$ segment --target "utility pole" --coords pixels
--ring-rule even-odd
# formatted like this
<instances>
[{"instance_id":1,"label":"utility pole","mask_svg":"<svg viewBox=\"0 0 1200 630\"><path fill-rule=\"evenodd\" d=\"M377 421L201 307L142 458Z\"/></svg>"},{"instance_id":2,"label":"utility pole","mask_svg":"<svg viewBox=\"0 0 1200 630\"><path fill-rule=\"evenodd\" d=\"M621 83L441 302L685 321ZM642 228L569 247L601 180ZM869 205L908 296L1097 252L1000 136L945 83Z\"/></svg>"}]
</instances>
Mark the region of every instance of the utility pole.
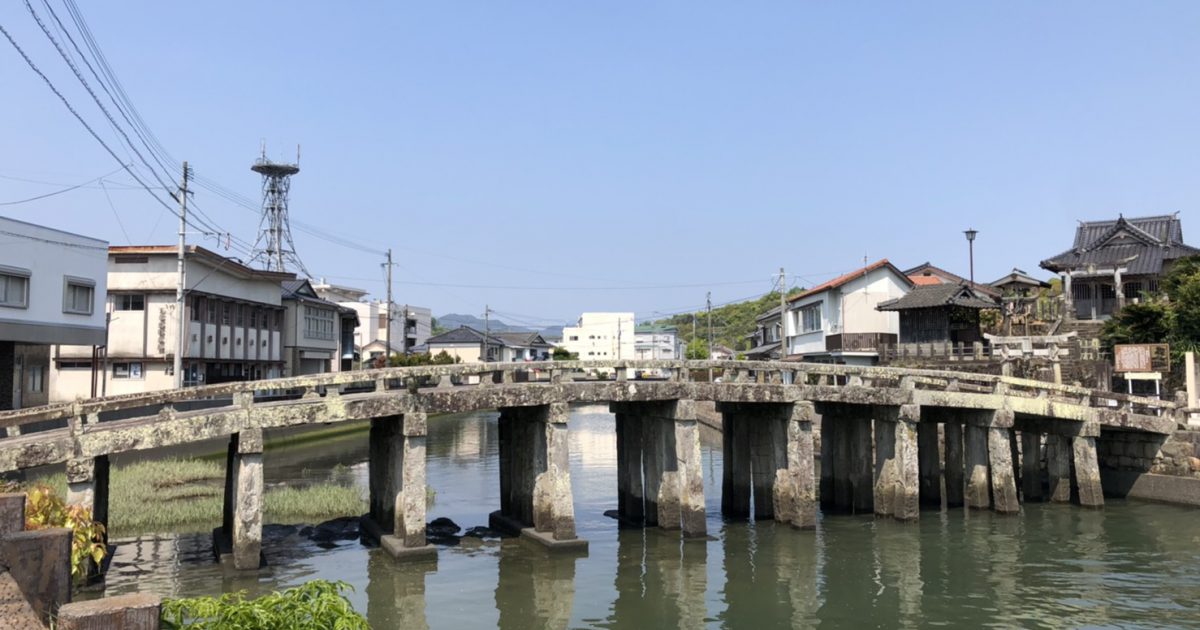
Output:
<instances>
[{"instance_id":1,"label":"utility pole","mask_svg":"<svg viewBox=\"0 0 1200 630\"><path fill-rule=\"evenodd\" d=\"M783 266L780 270L779 286L780 296L780 360L787 356L786 346L787 342L787 330L788 316L786 306L786 276Z\"/></svg>"},{"instance_id":2,"label":"utility pole","mask_svg":"<svg viewBox=\"0 0 1200 630\"><path fill-rule=\"evenodd\" d=\"M408 304L406 303L403 310L402 331L402 338L403 340L402 345L403 351L406 356L409 353L410 349L408 345L407 326L409 314Z\"/></svg>"},{"instance_id":3,"label":"utility pole","mask_svg":"<svg viewBox=\"0 0 1200 630\"><path fill-rule=\"evenodd\" d=\"M713 355L713 335L712 316L711 291L706 293L706 305L708 324L708 359L712 361ZM711 383L713 379L713 371L710 366L709 373L709 382Z\"/></svg>"},{"instance_id":4,"label":"utility pole","mask_svg":"<svg viewBox=\"0 0 1200 630\"><path fill-rule=\"evenodd\" d=\"M484 315L485 321L485 334L483 342L484 351L482 361L486 362L490 361L490 305L485 304L485 311Z\"/></svg>"},{"instance_id":5,"label":"utility pole","mask_svg":"<svg viewBox=\"0 0 1200 630\"><path fill-rule=\"evenodd\" d=\"M390 367L390 359L392 352L392 341L391 337L392 327L392 304L393 300L392 291L392 251L389 247L386 253L387 258L386 265L387 297L386 312L386 330L385 334L386 354L385 367Z\"/></svg>"},{"instance_id":6,"label":"utility pole","mask_svg":"<svg viewBox=\"0 0 1200 630\"><path fill-rule=\"evenodd\" d=\"M183 367L182 358L187 338L185 311L186 267L185 262L187 201L188 189L189 169L187 161L183 161L182 176L182 182L179 193L179 200L180 206L177 259L178 272L176 298L177 324L177 341L173 363L174 387L178 389L183 387Z\"/></svg>"}]
</instances>

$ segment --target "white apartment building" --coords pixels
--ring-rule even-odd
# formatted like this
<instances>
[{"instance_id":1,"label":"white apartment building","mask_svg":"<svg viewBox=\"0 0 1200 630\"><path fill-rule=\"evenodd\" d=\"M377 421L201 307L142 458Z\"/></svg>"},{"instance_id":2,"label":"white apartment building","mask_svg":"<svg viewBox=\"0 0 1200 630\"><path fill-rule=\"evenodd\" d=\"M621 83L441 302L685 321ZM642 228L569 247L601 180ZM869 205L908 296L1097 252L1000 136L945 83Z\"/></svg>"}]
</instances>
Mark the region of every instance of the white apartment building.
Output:
<instances>
[{"instance_id":1,"label":"white apartment building","mask_svg":"<svg viewBox=\"0 0 1200 630\"><path fill-rule=\"evenodd\" d=\"M94 368L101 372L100 395L139 393L174 388L173 360L180 343L176 306L177 254L176 246L115 246L107 249L107 273L109 325L106 356L94 360L89 346L59 345L52 351L51 401L65 401L88 396L90 376ZM185 329L183 343L183 385L189 386L284 376L282 282L296 279L294 274L257 270L196 245L185 248L186 272Z\"/></svg>"},{"instance_id":2,"label":"white apartment building","mask_svg":"<svg viewBox=\"0 0 1200 630\"><path fill-rule=\"evenodd\" d=\"M387 301L366 299L367 291L350 287L330 284L323 280L312 286L319 297L355 311L359 322L353 342L360 353L360 361L371 357L361 356L362 349L376 341L382 342L386 341L389 321ZM426 343L432 333L432 313L429 308L412 305L393 300L391 327L392 351L401 353Z\"/></svg>"},{"instance_id":3,"label":"white apartment building","mask_svg":"<svg viewBox=\"0 0 1200 630\"><path fill-rule=\"evenodd\" d=\"M37 406L49 402L51 345L58 343L78 344L90 356L105 340L106 261L108 244L104 241L0 216L0 297L0 410ZM90 396L93 375L89 370L81 381L82 392Z\"/></svg>"},{"instance_id":4,"label":"white apartment building","mask_svg":"<svg viewBox=\"0 0 1200 630\"><path fill-rule=\"evenodd\" d=\"M880 344L896 345L899 333L899 317L895 312L880 312L875 307L881 302L901 297L913 288L912 280L884 258L863 268L836 278L788 299L785 335L789 359L817 362L840 363L855 365L874 365L877 361Z\"/></svg>"},{"instance_id":5,"label":"white apartment building","mask_svg":"<svg viewBox=\"0 0 1200 630\"><path fill-rule=\"evenodd\" d=\"M561 346L570 352L577 354L579 360L618 360L635 358L635 333L634 312L596 312L582 314L576 326L564 328Z\"/></svg>"},{"instance_id":6,"label":"white apartment building","mask_svg":"<svg viewBox=\"0 0 1200 630\"><path fill-rule=\"evenodd\" d=\"M677 328L670 326L659 326L646 324L635 327L635 339L634 358L641 360L675 360L684 358L685 346L679 338Z\"/></svg>"}]
</instances>

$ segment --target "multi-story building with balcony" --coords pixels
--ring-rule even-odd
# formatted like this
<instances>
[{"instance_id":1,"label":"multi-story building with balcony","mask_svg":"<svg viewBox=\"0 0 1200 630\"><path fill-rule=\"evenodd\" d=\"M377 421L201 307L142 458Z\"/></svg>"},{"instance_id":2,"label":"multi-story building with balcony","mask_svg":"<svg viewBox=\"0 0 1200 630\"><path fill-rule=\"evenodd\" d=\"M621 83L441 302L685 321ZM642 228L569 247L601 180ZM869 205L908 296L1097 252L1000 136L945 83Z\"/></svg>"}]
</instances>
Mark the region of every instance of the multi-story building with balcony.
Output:
<instances>
[{"instance_id":1,"label":"multi-story building with balcony","mask_svg":"<svg viewBox=\"0 0 1200 630\"><path fill-rule=\"evenodd\" d=\"M186 286L183 340L179 334L176 293L178 279L176 246L116 246L108 248L107 348L102 357L94 357L90 347L64 344L54 347L50 397L53 402L88 396L91 370L100 371L100 394L115 395L175 388L174 357L182 349L182 385L187 386L278 377L285 375L283 337L285 313L281 293L281 282L296 279L294 274L254 269L199 246L186 247Z\"/></svg>"},{"instance_id":2,"label":"multi-story building with balcony","mask_svg":"<svg viewBox=\"0 0 1200 630\"><path fill-rule=\"evenodd\" d=\"M856 365L872 365L878 362L879 350L882 346L895 346L900 331L899 318L896 313L876 310L879 303L902 297L912 289L914 282L887 260L883 259L867 266L824 283L788 299L785 325L788 360L841 363Z\"/></svg>"}]
</instances>

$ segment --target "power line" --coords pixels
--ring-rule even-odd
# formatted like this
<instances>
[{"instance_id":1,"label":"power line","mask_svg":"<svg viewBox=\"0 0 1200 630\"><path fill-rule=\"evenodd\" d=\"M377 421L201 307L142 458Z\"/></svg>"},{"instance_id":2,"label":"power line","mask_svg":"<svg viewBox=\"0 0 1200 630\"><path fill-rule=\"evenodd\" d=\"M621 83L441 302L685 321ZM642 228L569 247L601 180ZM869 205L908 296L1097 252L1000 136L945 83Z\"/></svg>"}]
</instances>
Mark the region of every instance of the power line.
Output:
<instances>
[{"instance_id":1,"label":"power line","mask_svg":"<svg viewBox=\"0 0 1200 630\"><path fill-rule=\"evenodd\" d=\"M95 131L71 104L53 83L38 67L4 27L0 24L0 31L32 70L44 81L47 86L59 99L68 110L88 132L117 162L122 164L125 171L136 181L161 205L174 214L175 210L155 193L153 189L142 180L112 149Z\"/></svg>"},{"instance_id":2,"label":"power line","mask_svg":"<svg viewBox=\"0 0 1200 630\"><path fill-rule=\"evenodd\" d=\"M110 176L124 169L126 165L122 164L122 167L104 175L92 179L60 190L24 199L5 202L0 202L0 206L8 206L22 204L54 196L75 190L93 182L102 181L104 177Z\"/></svg>"},{"instance_id":3,"label":"power line","mask_svg":"<svg viewBox=\"0 0 1200 630\"><path fill-rule=\"evenodd\" d=\"M147 168L162 187L174 199L174 194L169 192L171 188L163 180L137 148L124 130L116 121L73 61L47 27L29 0L25 0L25 6L44 34L70 68L76 77L111 124L138 158Z\"/></svg>"}]
</instances>

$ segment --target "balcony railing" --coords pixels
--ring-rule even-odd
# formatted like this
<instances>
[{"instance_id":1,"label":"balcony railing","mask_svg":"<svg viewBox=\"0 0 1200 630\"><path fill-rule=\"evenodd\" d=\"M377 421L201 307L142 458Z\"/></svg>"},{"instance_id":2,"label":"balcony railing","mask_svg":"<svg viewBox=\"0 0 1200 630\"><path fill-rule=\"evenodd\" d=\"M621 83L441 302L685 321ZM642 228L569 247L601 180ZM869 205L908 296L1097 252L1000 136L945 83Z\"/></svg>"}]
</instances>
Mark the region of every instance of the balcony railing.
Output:
<instances>
[{"instance_id":1,"label":"balcony railing","mask_svg":"<svg viewBox=\"0 0 1200 630\"><path fill-rule=\"evenodd\" d=\"M826 336L826 350L831 352L835 351L850 352L877 352L881 347L897 345L898 337L895 333L842 333Z\"/></svg>"}]
</instances>

